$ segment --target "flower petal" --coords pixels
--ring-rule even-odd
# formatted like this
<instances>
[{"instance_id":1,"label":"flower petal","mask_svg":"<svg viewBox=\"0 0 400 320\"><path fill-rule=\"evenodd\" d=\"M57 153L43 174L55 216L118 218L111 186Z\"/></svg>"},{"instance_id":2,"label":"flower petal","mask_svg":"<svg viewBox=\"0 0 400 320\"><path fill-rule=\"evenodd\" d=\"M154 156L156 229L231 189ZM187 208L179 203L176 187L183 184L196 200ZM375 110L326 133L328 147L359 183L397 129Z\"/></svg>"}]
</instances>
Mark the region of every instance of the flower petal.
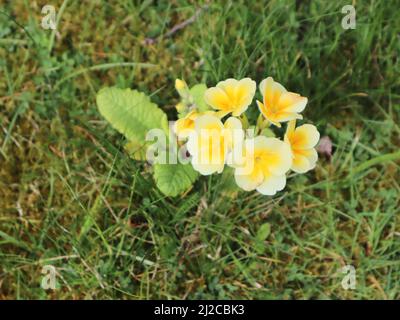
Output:
<instances>
[{"instance_id":1,"label":"flower petal","mask_svg":"<svg viewBox=\"0 0 400 320\"><path fill-rule=\"evenodd\" d=\"M246 191L250 191L254 190L262 183L263 179L263 174L261 170L255 170L250 174L242 174L241 175L240 170L236 169L235 172L235 180L238 186L244 190Z\"/></svg>"},{"instance_id":2,"label":"flower petal","mask_svg":"<svg viewBox=\"0 0 400 320\"><path fill-rule=\"evenodd\" d=\"M258 100L256 100L256 102L260 112L268 119L268 113L267 108L263 103Z\"/></svg>"},{"instance_id":3,"label":"flower petal","mask_svg":"<svg viewBox=\"0 0 400 320\"><path fill-rule=\"evenodd\" d=\"M207 89L204 95L205 102L213 108L217 110L229 111L231 106L230 104L230 100L228 96L224 90L218 87L213 87Z\"/></svg>"},{"instance_id":4,"label":"flower petal","mask_svg":"<svg viewBox=\"0 0 400 320\"><path fill-rule=\"evenodd\" d=\"M288 142L290 138L291 138L295 131L296 125L296 120L292 120L288 123L285 135L285 142Z\"/></svg>"},{"instance_id":5,"label":"flower petal","mask_svg":"<svg viewBox=\"0 0 400 320\"><path fill-rule=\"evenodd\" d=\"M291 141L292 145L292 148L297 149L310 149L316 146L319 140L320 136L320 135L317 129L314 125L309 124L305 124L296 128L293 141Z\"/></svg>"},{"instance_id":6,"label":"flower petal","mask_svg":"<svg viewBox=\"0 0 400 320\"><path fill-rule=\"evenodd\" d=\"M205 114L200 116L195 119L195 129L196 131L205 130L213 130L211 129L221 130L224 128L222 123L220 119L217 116L209 114Z\"/></svg>"},{"instance_id":7,"label":"flower petal","mask_svg":"<svg viewBox=\"0 0 400 320\"><path fill-rule=\"evenodd\" d=\"M175 122L173 127L174 131L174 132L178 137L179 139L183 139L187 138L194 129L194 120L198 117L198 113L194 111L192 111L183 118L179 119Z\"/></svg>"},{"instance_id":8,"label":"flower petal","mask_svg":"<svg viewBox=\"0 0 400 320\"><path fill-rule=\"evenodd\" d=\"M254 81L249 78L244 78L239 81L236 86L235 91L235 109L232 114L234 116L238 116L247 110L248 107L251 103L255 94L256 89L256 85L255 81Z\"/></svg>"},{"instance_id":9,"label":"flower petal","mask_svg":"<svg viewBox=\"0 0 400 320\"><path fill-rule=\"evenodd\" d=\"M191 162L194 170L198 171L201 175L210 175L217 172L217 173L221 173L223 171L224 167L224 163L215 163L208 164L202 163L195 157L193 157Z\"/></svg>"},{"instance_id":10,"label":"flower petal","mask_svg":"<svg viewBox=\"0 0 400 320\"><path fill-rule=\"evenodd\" d=\"M298 94L290 92L285 92L280 96L278 104L279 106L279 110L281 111L288 112L292 112L299 113L303 111L308 101L307 97L303 97Z\"/></svg>"},{"instance_id":11,"label":"flower petal","mask_svg":"<svg viewBox=\"0 0 400 320\"><path fill-rule=\"evenodd\" d=\"M313 168L318 160L318 154L315 148L311 148L313 149L304 150L303 152L303 156L304 155L308 158L309 162L313 165Z\"/></svg>"},{"instance_id":12,"label":"flower petal","mask_svg":"<svg viewBox=\"0 0 400 320\"><path fill-rule=\"evenodd\" d=\"M297 113L287 112L278 112L269 117L277 122L285 122L297 119L303 119L303 116Z\"/></svg>"},{"instance_id":13,"label":"flower petal","mask_svg":"<svg viewBox=\"0 0 400 320\"><path fill-rule=\"evenodd\" d=\"M257 100L256 102L258 106L259 110L264 116L265 118L273 124L278 127L281 127L281 124L275 120L275 115L270 111L272 110L267 109L266 105L265 105L261 102Z\"/></svg>"},{"instance_id":14,"label":"flower petal","mask_svg":"<svg viewBox=\"0 0 400 320\"><path fill-rule=\"evenodd\" d=\"M310 170L311 169L311 165L309 160L307 157L297 153L293 159L292 167L291 168L294 172L299 173L304 173Z\"/></svg>"},{"instance_id":15,"label":"flower petal","mask_svg":"<svg viewBox=\"0 0 400 320\"><path fill-rule=\"evenodd\" d=\"M257 187L257 191L264 195L275 195L277 191L279 191L283 190L286 184L286 175L274 176L276 175L270 175L266 177L265 176L263 183L259 186Z\"/></svg>"},{"instance_id":16,"label":"flower petal","mask_svg":"<svg viewBox=\"0 0 400 320\"><path fill-rule=\"evenodd\" d=\"M287 91L282 85L277 82L274 81L272 77L268 77L261 82L259 87L262 95L263 97L263 103L268 106L266 107L271 107L277 104L281 95Z\"/></svg>"},{"instance_id":17,"label":"flower petal","mask_svg":"<svg viewBox=\"0 0 400 320\"><path fill-rule=\"evenodd\" d=\"M235 147L241 147L244 139L244 132L242 129L242 124L240 120L234 117L229 117L224 124L224 130L223 134L225 139L226 147L230 150L234 148Z\"/></svg>"},{"instance_id":18,"label":"flower petal","mask_svg":"<svg viewBox=\"0 0 400 320\"><path fill-rule=\"evenodd\" d=\"M233 117L230 117L225 121L224 126L226 129L235 130L242 130L242 125L241 121L237 118Z\"/></svg>"},{"instance_id":19,"label":"flower petal","mask_svg":"<svg viewBox=\"0 0 400 320\"><path fill-rule=\"evenodd\" d=\"M291 150L290 145L276 138L268 138L264 136L259 136L254 139L254 153L259 155L262 159L264 165L263 167L265 171L264 174L268 172L278 176L285 174L290 168L292 164L292 154Z\"/></svg>"},{"instance_id":20,"label":"flower petal","mask_svg":"<svg viewBox=\"0 0 400 320\"><path fill-rule=\"evenodd\" d=\"M235 92L239 81L235 79L231 78L230 78L223 81L220 81L216 86L217 88L221 88L226 94L231 101L233 101L235 98Z\"/></svg>"},{"instance_id":21,"label":"flower petal","mask_svg":"<svg viewBox=\"0 0 400 320\"><path fill-rule=\"evenodd\" d=\"M318 155L316 150L313 147L312 149L302 150L295 150L294 153L293 163L291 169L296 172L299 173L304 173L314 168L318 159Z\"/></svg>"}]
</instances>

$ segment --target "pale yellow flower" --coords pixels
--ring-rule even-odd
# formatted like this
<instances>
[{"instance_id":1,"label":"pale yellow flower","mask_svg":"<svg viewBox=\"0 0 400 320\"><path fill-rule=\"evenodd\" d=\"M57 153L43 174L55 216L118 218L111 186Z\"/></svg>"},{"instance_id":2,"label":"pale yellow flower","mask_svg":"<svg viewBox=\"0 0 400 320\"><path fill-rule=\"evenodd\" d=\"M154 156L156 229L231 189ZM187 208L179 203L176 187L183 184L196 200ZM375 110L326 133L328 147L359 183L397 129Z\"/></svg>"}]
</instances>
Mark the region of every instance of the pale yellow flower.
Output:
<instances>
[{"instance_id":1,"label":"pale yellow flower","mask_svg":"<svg viewBox=\"0 0 400 320\"><path fill-rule=\"evenodd\" d=\"M203 175L209 175L216 172L219 173L223 171L227 158L228 153L232 150L235 140L239 140L243 138L243 132L241 122L237 118L231 117L223 124L219 117L209 114L199 116L195 120L194 131L189 135L189 139L187 144L187 148L192 158L192 165L194 169ZM238 136L236 135L239 131L239 139L234 139Z\"/></svg>"},{"instance_id":2,"label":"pale yellow flower","mask_svg":"<svg viewBox=\"0 0 400 320\"><path fill-rule=\"evenodd\" d=\"M256 101L260 111L264 116L267 119L276 126L281 127L280 123L296 119L302 119L302 117L299 113L303 111L308 101L306 97L303 97L296 93L289 92L279 83L274 81L272 77L268 77L261 82L259 88L263 97L263 102Z\"/></svg>"},{"instance_id":3,"label":"pale yellow flower","mask_svg":"<svg viewBox=\"0 0 400 320\"><path fill-rule=\"evenodd\" d=\"M175 121L174 127L173 128L175 133L178 137L180 139L184 139L188 138L189 134L194 130L195 126L195 121L199 116L206 115L211 115L215 116L219 118L222 118L225 114L218 112L211 111L199 112L195 110L193 110L190 112L184 117Z\"/></svg>"},{"instance_id":4,"label":"pale yellow flower","mask_svg":"<svg viewBox=\"0 0 400 320\"><path fill-rule=\"evenodd\" d=\"M273 195L278 191L283 190L286 184L286 173L290 168L292 164L292 156L290 146L286 143L276 138L268 138L264 136L257 136L257 137L245 140L243 147L243 161L241 165L233 165L235 168L235 179L238 186L247 191L256 190L262 194L267 195Z\"/></svg>"},{"instance_id":5,"label":"pale yellow flower","mask_svg":"<svg viewBox=\"0 0 400 320\"><path fill-rule=\"evenodd\" d=\"M176 135L177 135L179 139L184 139L188 137L190 133L194 130L195 119L199 116L199 113L195 111L191 111L183 118L177 120L174 125L174 131Z\"/></svg>"},{"instance_id":6,"label":"pale yellow flower","mask_svg":"<svg viewBox=\"0 0 400 320\"><path fill-rule=\"evenodd\" d=\"M233 116L238 116L247 110L248 107L251 103L256 90L256 83L248 77L240 80L233 79L229 79L220 82L214 87L207 89L204 96L206 103L215 109L227 114L231 112Z\"/></svg>"},{"instance_id":7,"label":"pale yellow flower","mask_svg":"<svg viewBox=\"0 0 400 320\"><path fill-rule=\"evenodd\" d=\"M317 129L314 125L306 124L300 126L296 128L296 120L294 120L289 122L287 130L285 136L285 140L291 147L292 152L293 156L293 163L291 169L298 173L304 173L314 168L316 164L318 157L317 151L313 148L317 145L320 135Z\"/></svg>"}]
</instances>

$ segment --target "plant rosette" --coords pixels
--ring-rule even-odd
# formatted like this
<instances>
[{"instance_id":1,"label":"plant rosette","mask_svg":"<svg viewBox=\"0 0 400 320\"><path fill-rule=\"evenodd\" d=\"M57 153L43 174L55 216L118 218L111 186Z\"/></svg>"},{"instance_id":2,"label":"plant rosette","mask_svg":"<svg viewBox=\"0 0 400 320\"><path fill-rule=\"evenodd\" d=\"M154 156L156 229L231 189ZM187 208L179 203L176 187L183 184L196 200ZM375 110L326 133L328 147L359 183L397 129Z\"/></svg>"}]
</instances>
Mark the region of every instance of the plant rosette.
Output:
<instances>
[{"instance_id":1,"label":"plant rosette","mask_svg":"<svg viewBox=\"0 0 400 320\"><path fill-rule=\"evenodd\" d=\"M315 148L320 138L317 128L311 124L296 125L296 121L303 119L301 113L306 107L308 100L299 94L288 91L280 84L269 77L261 81L259 88L263 101L256 101L260 113L255 125L251 124L244 113L252 106L257 87L256 82L247 77L241 80L229 79L220 82L214 87L207 88L206 84L197 84L189 88L185 81L177 79L174 85L181 99L176 106L178 119L169 123L166 114L143 93L135 90L112 87L102 88L97 95L97 105L102 116L119 132L127 139L126 149L136 161L148 161L153 167L154 179L161 192L167 196L176 196L188 190L201 175L221 174L221 176L232 175L237 186L246 191L256 191L264 195L272 196L285 188L287 175L291 170L299 174L306 173L317 165L318 156ZM286 123L286 130L282 139L277 138L273 128L280 128Z\"/></svg>"}]
</instances>

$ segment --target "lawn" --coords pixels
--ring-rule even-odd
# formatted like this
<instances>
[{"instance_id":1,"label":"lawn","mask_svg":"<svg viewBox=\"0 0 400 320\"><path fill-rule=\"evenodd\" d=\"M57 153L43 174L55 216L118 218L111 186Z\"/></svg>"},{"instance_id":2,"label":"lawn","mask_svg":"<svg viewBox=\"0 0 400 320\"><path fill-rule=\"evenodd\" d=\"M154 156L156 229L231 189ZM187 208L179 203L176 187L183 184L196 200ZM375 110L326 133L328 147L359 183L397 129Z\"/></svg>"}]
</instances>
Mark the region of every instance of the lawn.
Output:
<instances>
[{"instance_id":1,"label":"lawn","mask_svg":"<svg viewBox=\"0 0 400 320\"><path fill-rule=\"evenodd\" d=\"M34 0L1 0L0 5L0 299L400 299L400 126L400 24L397 1L355 1L356 29L342 28L342 7L353 1L224 1ZM111 127L99 113L96 103L96 93L105 86L136 89L144 92L173 119L178 98L174 86L175 78L183 78L189 84L206 83L209 87L224 79L250 77L258 82L270 75L286 87L310 99L303 116L333 143L333 155L321 154L316 169L302 175L290 174L286 189L273 197L225 188L223 179L216 175L200 177L189 191L174 197L167 197L156 188L149 164L133 160L124 149L124 137ZM59 27L54 31L41 28L42 6L55 5ZM42 268L47 265L55 266L57 283L56 290L44 290ZM343 289L341 267L353 265L356 272L355 289ZM254 102L247 112L249 118L257 117L257 107Z\"/></svg>"}]
</instances>

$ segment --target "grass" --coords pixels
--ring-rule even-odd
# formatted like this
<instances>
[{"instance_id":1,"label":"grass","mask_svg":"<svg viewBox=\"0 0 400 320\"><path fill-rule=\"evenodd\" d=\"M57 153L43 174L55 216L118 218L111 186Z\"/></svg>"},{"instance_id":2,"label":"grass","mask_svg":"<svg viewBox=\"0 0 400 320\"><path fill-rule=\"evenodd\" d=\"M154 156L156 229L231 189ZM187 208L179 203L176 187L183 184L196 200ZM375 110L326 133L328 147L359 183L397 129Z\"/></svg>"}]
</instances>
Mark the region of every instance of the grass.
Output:
<instances>
[{"instance_id":1,"label":"grass","mask_svg":"<svg viewBox=\"0 0 400 320\"><path fill-rule=\"evenodd\" d=\"M163 1L53 1L63 11L57 32L40 28L41 8L48 2L20 0L0 4L0 190L0 299L113 299L197 299L400 299L400 222L399 125L400 109L399 24L395 1L356 1L357 23L355 30L343 30L341 7L350 1L274 1L264 2L232 1L195 2L185 0ZM202 177L187 194L173 198L164 197L155 186L149 166L130 159L123 150L123 138L102 119L95 104L95 93L104 86L115 85L143 90L173 119L178 98L173 86L176 76L192 84L204 81L211 86L223 78L250 76L258 82L269 74L288 88L310 98L304 117L317 125L321 133L332 138L335 153L331 159L321 156L316 170L300 176L291 175L286 190L273 198L245 192L234 194L221 191L223 182L218 176ZM56 267L58 288L54 291L41 289L42 267L49 264ZM355 265L357 275L356 290L343 290L340 268L347 264ZM172 27L190 18L201 6L202 11L195 22L171 34ZM271 230L264 242L257 237L260 226L269 223ZM254 104L249 111L249 118L258 116Z\"/></svg>"}]
</instances>

